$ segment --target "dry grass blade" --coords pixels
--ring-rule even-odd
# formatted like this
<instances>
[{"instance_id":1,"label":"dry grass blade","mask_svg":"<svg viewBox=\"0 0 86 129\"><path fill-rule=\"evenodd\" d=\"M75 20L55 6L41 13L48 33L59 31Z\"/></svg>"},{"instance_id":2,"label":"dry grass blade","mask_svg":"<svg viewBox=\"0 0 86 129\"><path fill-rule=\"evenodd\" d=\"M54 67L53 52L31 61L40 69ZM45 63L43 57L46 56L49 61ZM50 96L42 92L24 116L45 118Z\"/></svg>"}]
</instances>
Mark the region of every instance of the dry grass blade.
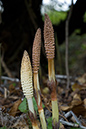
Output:
<instances>
[{"instance_id":1,"label":"dry grass blade","mask_svg":"<svg viewBox=\"0 0 86 129\"><path fill-rule=\"evenodd\" d=\"M22 87L24 94L26 97L28 99L33 97L33 92L32 79L32 71L30 59L28 54L26 50L25 49L24 54L22 59L21 68L21 81Z\"/></svg>"},{"instance_id":2,"label":"dry grass blade","mask_svg":"<svg viewBox=\"0 0 86 129\"><path fill-rule=\"evenodd\" d=\"M53 27L48 15L46 14L45 13L45 17L44 28L44 37L45 47L47 58L50 59L54 58L55 45L54 38L54 32Z\"/></svg>"},{"instance_id":3,"label":"dry grass blade","mask_svg":"<svg viewBox=\"0 0 86 129\"><path fill-rule=\"evenodd\" d=\"M41 29L39 28L36 33L35 36L33 44L32 54L33 68L33 72L37 72L39 68L40 60L40 56L41 42Z\"/></svg>"}]
</instances>

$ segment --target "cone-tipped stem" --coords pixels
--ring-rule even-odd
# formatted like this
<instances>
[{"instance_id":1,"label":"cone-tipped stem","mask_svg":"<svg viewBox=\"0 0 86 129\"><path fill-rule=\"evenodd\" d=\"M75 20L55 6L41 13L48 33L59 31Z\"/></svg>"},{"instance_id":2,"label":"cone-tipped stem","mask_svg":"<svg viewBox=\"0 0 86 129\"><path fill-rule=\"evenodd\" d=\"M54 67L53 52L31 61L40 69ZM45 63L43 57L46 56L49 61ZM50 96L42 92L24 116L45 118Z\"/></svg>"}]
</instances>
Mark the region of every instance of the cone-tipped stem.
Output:
<instances>
[{"instance_id":1,"label":"cone-tipped stem","mask_svg":"<svg viewBox=\"0 0 86 129\"><path fill-rule=\"evenodd\" d=\"M36 32L33 44L32 55L32 60L33 68L33 72L38 72L39 68L40 61L40 57L41 43L41 29L40 28L36 30L38 31Z\"/></svg>"},{"instance_id":2,"label":"cone-tipped stem","mask_svg":"<svg viewBox=\"0 0 86 129\"><path fill-rule=\"evenodd\" d=\"M45 49L46 55L48 59L48 72L49 82L49 86L51 93L52 108L52 116L54 124L54 126L57 122L58 124L59 118L59 114L57 100L56 85L55 79L55 75L54 60L54 53L55 49L54 36L54 32L53 27L48 15L46 14L45 14L44 29L44 37Z\"/></svg>"},{"instance_id":3,"label":"cone-tipped stem","mask_svg":"<svg viewBox=\"0 0 86 129\"><path fill-rule=\"evenodd\" d=\"M32 123L33 128L35 129L39 129L37 124L35 111L34 110L32 98L33 97L33 93L32 78L32 71L30 59L28 54L26 50L25 49L23 56L21 66L21 83L23 91L24 94L27 99L29 111L29 116Z\"/></svg>"},{"instance_id":4,"label":"cone-tipped stem","mask_svg":"<svg viewBox=\"0 0 86 129\"><path fill-rule=\"evenodd\" d=\"M39 115L42 127L42 129L46 129L47 128L45 119L44 112L42 105L42 102L40 94L41 93L39 83L38 73L40 61L40 56L41 42L41 32L40 28L39 28L36 33L35 36L33 44L32 55L33 69L34 83L35 94L35 98L37 103Z\"/></svg>"},{"instance_id":5,"label":"cone-tipped stem","mask_svg":"<svg viewBox=\"0 0 86 129\"><path fill-rule=\"evenodd\" d=\"M28 99L33 97L33 92L32 79L32 71L30 59L28 54L26 50L25 49L23 56L21 66L21 81L22 87L24 94L26 97Z\"/></svg>"}]
</instances>

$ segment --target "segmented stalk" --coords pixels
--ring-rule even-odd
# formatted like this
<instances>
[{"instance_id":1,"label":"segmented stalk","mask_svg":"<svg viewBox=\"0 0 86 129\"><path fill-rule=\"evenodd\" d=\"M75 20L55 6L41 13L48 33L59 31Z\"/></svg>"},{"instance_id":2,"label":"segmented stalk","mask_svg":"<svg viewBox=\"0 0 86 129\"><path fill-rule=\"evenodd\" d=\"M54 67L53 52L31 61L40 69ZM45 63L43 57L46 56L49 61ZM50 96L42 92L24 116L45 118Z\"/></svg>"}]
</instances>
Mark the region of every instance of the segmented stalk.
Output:
<instances>
[{"instance_id":1,"label":"segmented stalk","mask_svg":"<svg viewBox=\"0 0 86 129\"><path fill-rule=\"evenodd\" d=\"M44 29L44 38L45 50L48 61L48 73L49 83L48 83L51 93L52 108L52 116L54 124L54 127L57 122L58 124L59 118L59 114L57 100L56 85L55 79L55 75L54 60L55 47L54 36L54 32L53 27L48 15L46 14L45 14Z\"/></svg>"},{"instance_id":2,"label":"segmented stalk","mask_svg":"<svg viewBox=\"0 0 86 129\"><path fill-rule=\"evenodd\" d=\"M33 92L32 77L32 71L30 59L28 54L26 50L25 49L23 56L21 66L21 83L23 91L24 94L27 99L29 111L29 116L32 123L33 129L39 129L38 125L37 124L36 115L34 109L32 98L33 96Z\"/></svg>"},{"instance_id":3,"label":"segmented stalk","mask_svg":"<svg viewBox=\"0 0 86 129\"><path fill-rule=\"evenodd\" d=\"M38 109L39 114L42 127L42 129L47 129L45 118L44 114L44 110L43 110L41 98L40 93L41 93L39 84L39 80L38 73L40 61L40 56L41 42L41 32L40 28L39 28L36 33L35 36L33 46L32 55L33 69L34 83L35 94L35 98L37 103Z\"/></svg>"}]
</instances>

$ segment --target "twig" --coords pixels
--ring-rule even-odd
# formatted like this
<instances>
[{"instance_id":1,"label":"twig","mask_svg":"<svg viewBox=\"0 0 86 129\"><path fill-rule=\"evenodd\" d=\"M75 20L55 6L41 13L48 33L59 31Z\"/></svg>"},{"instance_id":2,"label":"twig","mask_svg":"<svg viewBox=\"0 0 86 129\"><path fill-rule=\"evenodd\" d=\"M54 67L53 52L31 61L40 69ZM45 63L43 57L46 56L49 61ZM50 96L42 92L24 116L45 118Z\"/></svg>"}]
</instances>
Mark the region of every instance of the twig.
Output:
<instances>
[{"instance_id":1,"label":"twig","mask_svg":"<svg viewBox=\"0 0 86 129\"><path fill-rule=\"evenodd\" d=\"M60 114L58 115L60 116L66 120L68 123L68 121L65 116L64 116Z\"/></svg>"},{"instance_id":2,"label":"twig","mask_svg":"<svg viewBox=\"0 0 86 129\"><path fill-rule=\"evenodd\" d=\"M10 71L3 60L2 58L1 61L2 66L9 77L13 77Z\"/></svg>"},{"instance_id":3,"label":"twig","mask_svg":"<svg viewBox=\"0 0 86 129\"><path fill-rule=\"evenodd\" d=\"M67 76L65 75L55 75L57 79L58 78L63 79L67 79ZM70 79L72 79L72 76L69 76Z\"/></svg>"},{"instance_id":4,"label":"twig","mask_svg":"<svg viewBox=\"0 0 86 129\"><path fill-rule=\"evenodd\" d=\"M61 119L60 121L62 124L67 125L73 127L79 127L79 125L74 123L68 122Z\"/></svg>"},{"instance_id":5,"label":"twig","mask_svg":"<svg viewBox=\"0 0 86 129\"><path fill-rule=\"evenodd\" d=\"M67 90L69 87L70 79L69 78L69 74L68 61L68 43L69 45L68 41L69 27L69 23L72 12L73 6L73 0L71 0L71 8L70 8L68 16L66 21L65 30L65 36L66 40L65 38L66 42L66 46L65 59L65 65L66 69L67 81Z\"/></svg>"},{"instance_id":6,"label":"twig","mask_svg":"<svg viewBox=\"0 0 86 129\"><path fill-rule=\"evenodd\" d=\"M4 97L6 100L7 96L7 90L4 86Z\"/></svg>"},{"instance_id":7,"label":"twig","mask_svg":"<svg viewBox=\"0 0 86 129\"><path fill-rule=\"evenodd\" d=\"M18 78L14 78L3 76L1 76L1 79L4 80L14 81L15 82L19 82L19 79Z\"/></svg>"},{"instance_id":8,"label":"twig","mask_svg":"<svg viewBox=\"0 0 86 129\"><path fill-rule=\"evenodd\" d=\"M22 126L22 128L27 126L28 127L27 123L25 122L29 119L27 119L27 114L23 114L18 117L19 116L14 117L8 114L3 112L1 108L0 113L0 125L2 126L6 126L6 128L10 127L8 128L14 128L21 129ZM26 127L25 129L27 129Z\"/></svg>"},{"instance_id":9,"label":"twig","mask_svg":"<svg viewBox=\"0 0 86 129\"><path fill-rule=\"evenodd\" d=\"M1 85L1 42L0 44L0 87Z\"/></svg>"},{"instance_id":10,"label":"twig","mask_svg":"<svg viewBox=\"0 0 86 129\"><path fill-rule=\"evenodd\" d=\"M86 127L84 126L82 126L81 122L80 122L75 114L71 111L68 112L63 116L67 118L71 116L72 115L75 119L77 123L77 124L69 122L63 120L63 118L60 119L60 121L62 124L74 127L80 127L82 129L86 129Z\"/></svg>"}]
</instances>

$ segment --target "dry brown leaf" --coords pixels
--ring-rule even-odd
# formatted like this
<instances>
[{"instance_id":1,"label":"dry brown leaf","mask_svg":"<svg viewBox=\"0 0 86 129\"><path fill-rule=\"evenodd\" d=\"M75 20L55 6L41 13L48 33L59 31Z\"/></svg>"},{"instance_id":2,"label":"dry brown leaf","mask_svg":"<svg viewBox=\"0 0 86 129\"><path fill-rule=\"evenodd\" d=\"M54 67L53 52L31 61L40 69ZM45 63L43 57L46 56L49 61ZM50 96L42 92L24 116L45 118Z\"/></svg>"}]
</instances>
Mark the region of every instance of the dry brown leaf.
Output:
<instances>
[{"instance_id":1,"label":"dry brown leaf","mask_svg":"<svg viewBox=\"0 0 86 129\"><path fill-rule=\"evenodd\" d=\"M77 83L74 83L72 86L72 90L74 91L79 90L79 91L83 89L86 89L86 86L81 85Z\"/></svg>"},{"instance_id":2,"label":"dry brown leaf","mask_svg":"<svg viewBox=\"0 0 86 129\"><path fill-rule=\"evenodd\" d=\"M61 106L61 110L65 111L72 110L73 107L81 104L82 102L82 101L79 95L77 94L76 93L73 97L73 99L69 105L67 106Z\"/></svg>"},{"instance_id":3,"label":"dry brown leaf","mask_svg":"<svg viewBox=\"0 0 86 129\"><path fill-rule=\"evenodd\" d=\"M86 83L86 73L85 73L80 77L79 77L76 79L79 83L84 84L82 83Z\"/></svg>"},{"instance_id":4,"label":"dry brown leaf","mask_svg":"<svg viewBox=\"0 0 86 129\"><path fill-rule=\"evenodd\" d=\"M79 115L84 116L85 119L86 117L86 109L84 108L84 104L82 102L81 104L73 107L72 110L77 116L81 116Z\"/></svg>"},{"instance_id":5,"label":"dry brown leaf","mask_svg":"<svg viewBox=\"0 0 86 129\"><path fill-rule=\"evenodd\" d=\"M86 109L86 98L83 100L84 104L84 108Z\"/></svg>"},{"instance_id":6,"label":"dry brown leaf","mask_svg":"<svg viewBox=\"0 0 86 129\"><path fill-rule=\"evenodd\" d=\"M49 94L49 88L48 87L44 87L46 88L42 89L42 93L46 95Z\"/></svg>"},{"instance_id":7,"label":"dry brown leaf","mask_svg":"<svg viewBox=\"0 0 86 129\"><path fill-rule=\"evenodd\" d=\"M61 123L60 125L60 129L65 129L64 125Z\"/></svg>"},{"instance_id":8,"label":"dry brown leaf","mask_svg":"<svg viewBox=\"0 0 86 129\"><path fill-rule=\"evenodd\" d=\"M14 124L12 127L14 128L21 129L29 129L29 128L28 124L27 126L25 120L20 120L22 121L19 120L15 123Z\"/></svg>"},{"instance_id":9,"label":"dry brown leaf","mask_svg":"<svg viewBox=\"0 0 86 129\"><path fill-rule=\"evenodd\" d=\"M62 93L64 89L58 86L58 94L62 94Z\"/></svg>"},{"instance_id":10,"label":"dry brown leaf","mask_svg":"<svg viewBox=\"0 0 86 129\"><path fill-rule=\"evenodd\" d=\"M64 111L67 111L71 109L71 107L69 106L64 106L66 105L60 107L60 109Z\"/></svg>"},{"instance_id":11,"label":"dry brown leaf","mask_svg":"<svg viewBox=\"0 0 86 129\"><path fill-rule=\"evenodd\" d=\"M18 101L17 99L16 103L15 101L12 107L9 112L10 115L15 116L18 110L18 107L22 101L21 100L20 98Z\"/></svg>"},{"instance_id":12,"label":"dry brown leaf","mask_svg":"<svg viewBox=\"0 0 86 129\"><path fill-rule=\"evenodd\" d=\"M10 86L9 84L9 90L11 94L15 89L15 88L12 83Z\"/></svg>"},{"instance_id":13,"label":"dry brown leaf","mask_svg":"<svg viewBox=\"0 0 86 129\"><path fill-rule=\"evenodd\" d=\"M27 129L29 129L28 125L29 123L28 124L28 119L27 115L29 114L22 114L19 116L14 117L9 115L10 114L4 113L2 112L4 111L0 111L0 117L1 115L0 120L0 125L2 126L6 126L6 128L10 128L14 129L12 128L20 129L24 129L22 128Z\"/></svg>"},{"instance_id":14,"label":"dry brown leaf","mask_svg":"<svg viewBox=\"0 0 86 129\"><path fill-rule=\"evenodd\" d=\"M82 103L82 101L79 95L77 94L76 93L73 97L73 99L70 105L73 107Z\"/></svg>"}]
</instances>

